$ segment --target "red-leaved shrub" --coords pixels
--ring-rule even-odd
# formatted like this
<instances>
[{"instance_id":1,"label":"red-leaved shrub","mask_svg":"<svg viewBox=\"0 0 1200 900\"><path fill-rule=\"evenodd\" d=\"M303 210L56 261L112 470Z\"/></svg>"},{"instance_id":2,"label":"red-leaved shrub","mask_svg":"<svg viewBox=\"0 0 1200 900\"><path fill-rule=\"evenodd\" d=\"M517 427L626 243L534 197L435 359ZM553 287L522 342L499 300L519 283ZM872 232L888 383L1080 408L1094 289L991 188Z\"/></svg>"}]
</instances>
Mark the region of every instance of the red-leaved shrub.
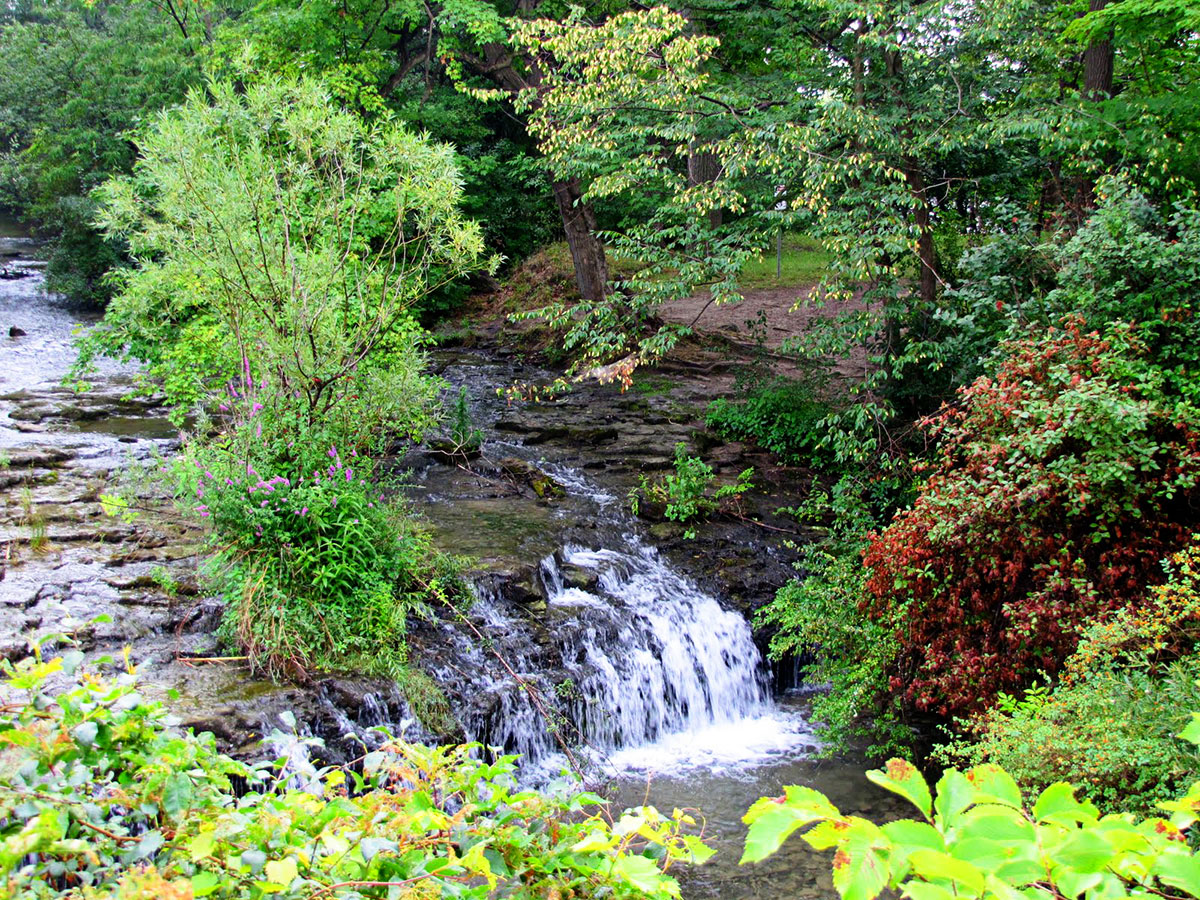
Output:
<instances>
[{"instance_id":1,"label":"red-leaved shrub","mask_svg":"<svg viewBox=\"0 0 1200 900\"><path fill-rule=\"evenodd\" d=\"M1020 691L1043 671L1052 675L1076 647L1080 633L1100 615L1127 605L1163 576L1160 561L1186 544L1200 519L1200 434L1188 408L1164 391L1163 381L1130 328L1116 327L1105 337L1083 331L1077 321L1039 336L1009 343L1005 361L993 377L982 377L960 392L959 402L923 424L939 442L939 454L915 503L872 540L864 558L869 575L863 613L895 623L901 645L890 688L916 708L951 716L978 711L1002 691Z\"/></svg>"}]
</instances>

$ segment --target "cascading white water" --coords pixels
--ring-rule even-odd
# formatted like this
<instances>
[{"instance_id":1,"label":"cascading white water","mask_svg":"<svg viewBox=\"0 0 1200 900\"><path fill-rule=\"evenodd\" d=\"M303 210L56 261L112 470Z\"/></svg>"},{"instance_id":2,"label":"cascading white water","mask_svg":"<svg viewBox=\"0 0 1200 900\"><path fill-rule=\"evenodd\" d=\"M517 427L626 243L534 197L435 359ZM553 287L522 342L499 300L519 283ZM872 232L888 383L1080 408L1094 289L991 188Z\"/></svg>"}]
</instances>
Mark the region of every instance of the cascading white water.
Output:
<instances>
[{"instance_id":1,"label":"cascading white water","mask_svg":"<svg viewBox=\"0 0 1200 900\"><path fill-rule=\"evenodd\" d=\"M595 762L620 759L618 768L661 768L683 761L717 763L794 747L804 723L795 716L779 713L770 699L762 660L744 616L726 609L632 536L624 535L621 550L568 546L543 560L540 573L548 599L544 631L531 630L529 619L507 602L484 592L470 614L492 646L468 647L470 640L459 633L457 655L471 660L467 687L464 694L475 698L462 717L468 736L549 768L555 766L561 739L584 746L583 753Z\"/></svg>"},{"instance_id":2,"label":"cascading white water","mask_svg":"<svg viewBox=\"0 0 1200 900\"><path fill-rule=\"evenodd\" d=\"M664 564L655 552L635 545L636 553L566 547L561 556L567 565L599 571L599 592L593 593L576 588L559 589L550 599L551 607L580 610L577 644L583 658L573 667L580 693L587 698L581 729L589 743L605 751L652 742L664 734L700 728L719 722L732 722L761 712L768 695L761 674L761 658L744 618L722 606ZM555 568L553 556L542 565Z\"/></svg>"}]
</instances>

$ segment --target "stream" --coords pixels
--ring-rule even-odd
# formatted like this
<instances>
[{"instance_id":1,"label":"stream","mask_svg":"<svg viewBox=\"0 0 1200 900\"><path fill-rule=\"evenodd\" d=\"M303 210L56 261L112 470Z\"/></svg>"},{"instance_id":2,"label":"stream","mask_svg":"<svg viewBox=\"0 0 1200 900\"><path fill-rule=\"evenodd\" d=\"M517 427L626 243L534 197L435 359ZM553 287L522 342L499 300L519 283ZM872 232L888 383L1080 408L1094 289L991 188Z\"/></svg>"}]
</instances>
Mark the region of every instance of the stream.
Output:
<instances>
[{"instance_id":1,"label":"stream","mask_svg":"<svg viewBox=\"0 0 1200 900\"><path fill-rule=\"evenodd\" d=\"M588 386L543 407L512 408L496 395L495 386L545 376L510 354L465 349L437 351L434 368L454 388L467 387L473 422L485 432L484 458L464 465L425 447L408 449L396 463L407 497L445 550L470 557L477 601L466 614L470 627L443 615L413 624L411 654L447 693L463 733L451 735L425 733L393 685L333 675L303 687L256 681L235 665L210 665L220 607L195 581L200 536L194 524L165 516L132 522L103 515L99 498L112 483L174 450L176 434L153 399L128 399L132 373L113 364L101 370L86 394L59 386L73 358L71 332L97 319L44 292L38 246L13 227L0 222L0 266L19 277L0 279L0 548L0 656L19 659L31 634L70 630L96 655L130 646L148 692L167 698L183 725L213 731L229 751L252 756L286 710L334 749L342 739L372 740L371 726L383 724L413 739L468 738L525 757L527 778L544 781L569 763L533 696L555 710L589 776L620 805L698 808L717 854L705 867L678 872L688 898L834 897L827 860L793 841L766 863L739 868L744 812L754 800L791 784L812 785L846 811L880 820L902 808L864 778L858 758L819 759L804 687L768 665L747 617L792 570L778 538L743 523L715 523L693 542L671 523L649 524L631 516L625 496L641 475L668 468L675 442L696 440L693 407L712 395L713 386L696 378L681 388L619 394L611 387ZM740 451L713 451L720 477L731 477L745 462ZM783 504L764 487L762 511ZM768 484L784 496L794 485Z\"/></svg>"}]
</instances>

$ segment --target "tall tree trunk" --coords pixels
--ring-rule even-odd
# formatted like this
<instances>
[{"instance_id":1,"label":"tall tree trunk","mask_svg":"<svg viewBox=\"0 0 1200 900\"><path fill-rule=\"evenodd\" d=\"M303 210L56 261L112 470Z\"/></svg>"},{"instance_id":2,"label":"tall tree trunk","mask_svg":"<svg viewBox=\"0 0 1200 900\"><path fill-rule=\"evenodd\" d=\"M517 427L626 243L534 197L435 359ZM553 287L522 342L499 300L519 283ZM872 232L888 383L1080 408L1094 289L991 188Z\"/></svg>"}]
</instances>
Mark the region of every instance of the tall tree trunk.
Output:
<instances>
[{"instance_id":1,"label":"tall tree trunk","mask_svg":"<svg viewBox=\"0 0 1200 900\"><path fill-rule=\"evenodd\" d=\"M552 189L562 222L575 270L577 284L584 299L595 301L602 300L606 294L608 271L604 244L598 239L594 211L588 203L582 201L582 190L576 178L553 180ZM520 72L510 51L500 43L485 44L483 58L477 59L463 54L463 59L478 72L491 79L507 90L515 92L528 88L541 89L542 73L535 61L527 60L527 72ZM527 11L535 9L541 0L522 0L521 7Z\"/></svg>"},{"instance_id":2,"label":"tall tree trunk","mask_svg":"<svg viewBox=\"0 0 1200 900\"><path fill-rule=\"evenodd\" d=\"M689 151L687 163L689 185L697 185L715 182L720 175L720 160L715 154L709 151L697 151L694 146L689 147ZM709 226L715 229L723 223L723 210L718 208L711 210L708 214Z\"/></svg>"},{"instance_id":3,"label":"tall tree trunk","mask_svg":"<svg viewBox=\"0 0 1200 900\"><path fill-rule=\"evenodd\" d=\"M1089 45L1084 54L1084 98L1094 101L1107 99L1113 94L1114 48L1110 37L1095 40ZM1110 0L1090 0L1089 11L1094 12L1104 9Z\"/></svg>"},{"instance_id":4,"label":"tall tree trunk","mask_svg":"<svg viewBox=\"0 0 1200 900\"><path fill-rule=\"evenodd\" d=\"M929 203L923 175L915 161L909 161L905 167L905 178L910 190L918 202L914 215L914 222L918 228L919 296L931 311L937 300L938 278L936 247L933 236Z\"/></svg>"},{"instance_id":5,"label":"tall tree trunk","mask_svg":"<svg viewBox=\"0 0 1200 900\"><path fill-rule=\"evenodd\" d=\"M553 192L563 223L580 293L585 300L599 301L605 298L608 279L608 270L604 246L596 235L596 225L594 213L589 204L580 202L582 193L578 180L573 178L566 180L558 180L553 183Z\"/></svg>"}]
</instances>

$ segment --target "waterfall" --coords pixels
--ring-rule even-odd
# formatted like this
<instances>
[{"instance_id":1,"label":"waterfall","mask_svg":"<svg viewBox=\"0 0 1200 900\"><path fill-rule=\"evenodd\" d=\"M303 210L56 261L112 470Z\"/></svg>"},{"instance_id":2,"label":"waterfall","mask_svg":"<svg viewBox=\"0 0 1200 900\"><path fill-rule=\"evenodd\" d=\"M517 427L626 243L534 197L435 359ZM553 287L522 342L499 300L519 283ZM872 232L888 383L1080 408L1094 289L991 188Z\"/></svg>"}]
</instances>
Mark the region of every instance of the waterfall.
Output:
<instances>
[{"instance_id":1,"label":"waterfall","mask_svg":"<svg viewBox=\"0 0 1200 900\"><path fill-rule=\"evenodd\" d=\"M739 758L754 748L779 750L796 745L797 718L779 713L770 698L766 669L744 616L727 609L631 535L623 535L616 549L569 545L542 560L539 574L547 597L546 610L531 614L485 589L470 614L486 645L454 628L455 656L470 663L440 670L439 679L454 683L470 702L459 713L467 734L473 739L551 768L560 763L560 737L576 747L574 754L602 764L620 752L622 768L662 764L661 754L641 752L650 748L678 755L715 754L714 739Z\"/></svg>"}]
</instances>

